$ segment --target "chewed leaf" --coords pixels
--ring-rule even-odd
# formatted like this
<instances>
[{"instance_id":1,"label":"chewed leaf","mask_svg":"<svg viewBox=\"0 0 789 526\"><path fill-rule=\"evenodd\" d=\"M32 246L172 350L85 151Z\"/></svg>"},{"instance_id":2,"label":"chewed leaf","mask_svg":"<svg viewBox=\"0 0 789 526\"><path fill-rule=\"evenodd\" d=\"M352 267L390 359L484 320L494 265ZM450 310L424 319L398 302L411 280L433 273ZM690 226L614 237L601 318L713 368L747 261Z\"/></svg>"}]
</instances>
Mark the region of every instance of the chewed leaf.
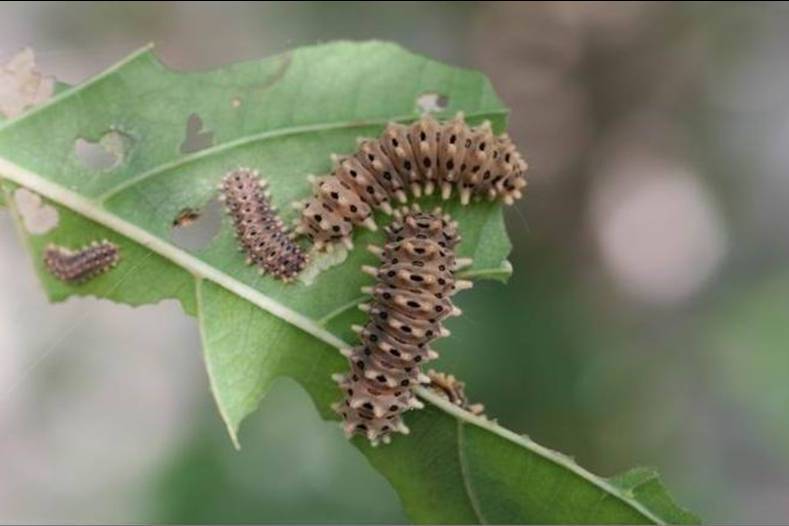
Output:
<instances>
[{"instance_id":1,"label":"chewed leaf","mask_svg":"<svg viewBox=\"0 0 789 526\"><path fill-rule=\"evenodd\" d=\"M15 203L15 207L21 218L26 232L32 235L42 235L48 233L58 225L59 217L57 210L52 206L43 202L40 196L24 188L17 188L13 195Z\"/></svg>"},{"instance_id":2,"label":"chewed leaf","mask_svg":"<svg viewBox=\"0 0 789 526\"><path fill-rule=\"evenodd\" d=\"M0 117L13 118L21 114L28 109L47 100L54 94L56 87L56 82L53 77L45 75L38 71L35 62L35 54L31 48L26 48L13 55L10 59L0 66Z\"/></svg>"},{"instance_id":3,"label":"chewed leaf","mask_svg":"<svg viewBox=\"0 0 789 526\"><path fill-rule=\"evenodd\" d=\"M66 84L57 82L53 77L45 75L37 70L34 51L30 48L24 48L11 57L4 63L0 65L0 126L8 119L16 116L38 104L43 103L55 94L69 88ZM6 205L6 198L0 191L0 209Z\"/></svg>"},{"instance_id":4,"label":"chewed leaf","mask_svg":"<svg viewBox=\"0 0 789 526\"><path fill-rule=\"evenodd\" d=\"M26 236L26 245L43 287L51 302L61 302L72 296L93 296L135 306L157 303L166 299L178 300L187 314L196 315L194 284L194 278L188 272L139 244L62 206L53 204L60 219L59 227L44 235ZM101 275L83 283L68 283L55 278L44 266L44 253L48 245L79 247L88 245L97 239L106 240L117 246L124 257L113 272ZM19 188L7 181L0 180L0 194L13 204L12 194ZM9 210L17 222L23 222L17 211L12 205Z\"/></svg>"},{"instance_id":5,"label":"chewed leaf","mask_svg":"<svg viewBox=\"0 0 789 526\"><path fill-rule=\"evenodd\" d=\"M699 517L692 513L677 506L671 498L662 482L658 473L654 469L641 467L632 469L609 480L612 484L621 488L630 495L659 513L667 521L673 524L696 524L700 522Z\"/></svg>"},{"instance_id":6,"label":"chewed leaf","mask_svg":"<svg viewBox=\"0 0 789 526\"><path fill-rule=\"evenodd\" d=\"M507 111L481 73L450 67L410 53L393 44L342 42L299 49L279 57L233 65L214 71L180 74L167 70L147 48L84 84L66 91L0 126L0 175L6 202L17 223L23 220L11 196L21 186L58 212L58 225L38 236L21 231L48 296L55 301L74 295L93 295L137 305L174 298L199 319L210 383L221 413L235 442L243 419L255 410L277 376L294 377L309 393L324 418L336 418L329 408L341 395L330 377L347 366L337 350L355 343L343 340L360 298L360 288L371 280L358 269L376 260L364 247L383 242L383 230L353 233L354 248L346 256L319 266L309 285L299 280L286 284L247 266L234 238L232 219L224 217L218 233L206 236L206 243L176 245L172 229L190 225L216 196L216 187L225 173L241 165L258 169L269 184L272 202L288 225L298 213L289 206L312 195L306 174L327 172L331 153L353 153L358 137L376 137L390 121L409 123L419 119L418 98L429 92L443 95L437 117L443 120L462 110L472 125L489 119L496 133L504 132ZM431 391L418 389L426 408L405 415L412 433L375 450L358 438L353 441L398 491L409 517L418 522L671 522L684 512L649 490L651 482L629 488L614 484L581 468L567 458L467 412ZM492 202L463 206L451 199L443 208L457 220L463 237L456 256L474 260L462 279L505 279L511 271L506 259L510 249L499 204ZM114 270L80 283L57 280L43 268L42 252L48 244L77 248L97 239L108 239L123 255ZM78 139L101 146L116 159L98 167L87 165L74 152ZM427 210L436 202L421 200Z\"/></svg>"}]
</instances>

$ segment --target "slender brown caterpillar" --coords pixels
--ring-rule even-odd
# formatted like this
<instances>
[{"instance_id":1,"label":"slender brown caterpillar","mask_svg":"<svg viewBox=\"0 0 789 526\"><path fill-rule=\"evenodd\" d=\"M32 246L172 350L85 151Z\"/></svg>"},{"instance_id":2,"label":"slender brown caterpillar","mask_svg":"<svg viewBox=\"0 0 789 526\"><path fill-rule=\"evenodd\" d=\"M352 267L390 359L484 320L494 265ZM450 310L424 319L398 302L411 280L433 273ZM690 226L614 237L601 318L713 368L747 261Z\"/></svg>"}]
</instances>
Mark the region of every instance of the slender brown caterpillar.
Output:
<instances>
[{"instance_id":1,"label":"slender brown caterpillar","mask_svg":"<svg viewBox=\"0 0 789 526\"><path fill-rule=\"evenodd\" d=\"M329 248L339 241L350 248L352 231L355 226L362 225L372 230L377 229L371 213L376 209L391 214L393 202L406 203L408 192L415 197L432 194L438 188L444 200L451 196L453 188L458 191L462 205L468 204L471 198L498 199L509 204L520 198L526 184L525 175L527 164L506 134L495 136L487 120L477 127L467 126L461 113L453 119L441 124L428 115L408 126L391 122L379 139L359 139L359 149L352 155L341 157L333 156L334 168L328 176L313 180L314 196L298 206L302 212L295 232L309 236L318 249Z\"/></svg>"},{"instance_id":2,"label":"slender brown caterpillar","mask_svg":"<svg viewBox=\"0 0 789 526\"><path fill-rule=\"evenodd\" d=\"M435 371L436 370L430 369L427 374L431 381L429 388L453 404L462 408L478 416L484 416L484 406L478 403L474 404L470 403L465 393L465 383L459 380L453 375Z\"/></svg>"},{"instance_id":3,"label":"slender brown caterpillar","mask_svg":"<svg viewBox=\"0 0 789 526\"><path fill-rule=\"evenodd\" d=\"M76 251L60 246L51 244L45 248L43 255L44 264L50 273L60 280L69 283L82 283L116 266L120 259L120 254L117 246L106 240L99 242L94 242Z\"/></svg>"},{"instance_id":4,"label":"slender brown caterpillar","mask_svg":"<svg viewBox=\"0 0 789 526\"><path fill-rule=\"evenodd\" d=\"M267 183L259 177L258 171L245 168L239 168L226 174L219 186L221 193L220 200L224 202L228 213L233 221L236 235L241 249L247 256L247 264L256 264L261 273L266 272L286 282L290 281L306 266L307 258L276 214L276 208L271 205L269 195L266 189Z\"/></svg>"},{"instance_id":5,"label":"slender brown caterpillar","mask_svg":"<svg viewBox=\"0 0 789 526\"><path fill-rule=\"evenodd\" d=\"M439 356L428 345L435 339L449 334L441 323L447 316L461 314L449 299L458 290L471 287L471 282L454 279L454 272L460 267L469 265L471 260L456 260L453 249L460 241L456 223L438 209L431 213L423 213L415 206L395 212L393 222L386 228L387 240L383 248L371 246L370 250L380 258L381 264L378 268L363 267L364 271L376 277L376 285L361 289L372 296L372 302L359 306L370 315L365 327L354 327L362 342L354 348L341 351L350 361L350 372L333 376L346 396L333 408L344 418L344 428L347 435L364 434L375 446L380 441L388 443L392 432L409 433L400 416L406 410L423 407L412 390L415 385L430 383L430 378L421 372L420 365Z\"/></svg>"}]
</instances>

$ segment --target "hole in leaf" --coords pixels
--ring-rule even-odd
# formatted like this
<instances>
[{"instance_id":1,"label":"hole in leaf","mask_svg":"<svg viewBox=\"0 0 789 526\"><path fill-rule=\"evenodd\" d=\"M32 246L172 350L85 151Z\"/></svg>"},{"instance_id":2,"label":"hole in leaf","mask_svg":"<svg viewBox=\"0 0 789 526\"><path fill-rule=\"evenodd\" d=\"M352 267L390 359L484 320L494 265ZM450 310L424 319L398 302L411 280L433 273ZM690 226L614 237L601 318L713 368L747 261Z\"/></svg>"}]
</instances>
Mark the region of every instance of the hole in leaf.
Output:
<instances>
[{"instance_id":1,"label":"hole in leaf","mask_svg":"<svg viewBox=\"0 0 789 526\"><path fill-rule=\"evenodd\" d=\"M342 264L346 259L349 253L347 249L343 246L338 247L331 252L323 252L316 250L313 246L308 255L309 262L305 269L299 274L298 279L303 283L308 286L312 285L321 273L335 266Z\"/></svg>"},{"instance_id":2,"label":"hole in leaf","mask_svg":"<svg viewBox=\"0 0 789 526\"><path fill-rule=\"evenodd\" d=\"M203 130L204 123L198 114L193 113L187 118L185 138L180 147L180 151L185 154L197 152L213 145L213 132L209 131Z\"/></svg>"},{"instance_id":3,"label":"hole in leaf","mask_svg":"<svg viewBox=\"0 0 789 526\"><path fill-rule=\"evenodd\" d=\"M0 115L10 118L18 116L29 108L37 105L47 100L54 94L55 86L55 81L54 77L44 75L38 71L35 60L35 54L31 48L25 48L15 54L6 61L0 65Z\"/></svg>"},{"instance_id":4,"label":"hole in leaf","mask_svg":"<svg viewBox=\"0 0 789 526\"><path fill-rule=\"evenodd\" d=\"M82 166L90 170L103 171L114 169L123 162L127 153L130 148L132 140L130 136L117 130L110 130L104 134L98 142L93 142L80 138L75 141L75 154L77 159Z\"/></svg>"},{"instance_id":5,"label":"hole in leaf","mask_svg":"<svg viewBox=\"0 0 789 526\"><path fill-rule=\"evenodd\" d=\"M18 188L14 193L14 203L27 232L34 235L41 235L47 233L56 227L59 222L59 215L57 209L45 203L39 195L25 188Z\"/></svg>"},{"instance_id":6,"label":"hole in leaf","mask_svg":"<svg viewBox=\"0 0 789 526\"><path fill-rule=\"evenodd\" d=\"M175 217L172 223L171 238L174 244L181 248L191 251L199 250L207 246L219 231L222 220L222 207L218 200L213 199L201 209L187 207L181 210Z\"/></svg>"},{"instance_id":7,"label":"hole in leaf","mask_svg":"<svg viewBox=\"0 0 789 526\"><path fill-rule=\"evenodd\" d=\"M416 102L418 110L422 113L437 112L445 110L449 104L449 98L448 96L433 92L428 92L422 94L417 97Z\"/></svg>"}]
</instances>

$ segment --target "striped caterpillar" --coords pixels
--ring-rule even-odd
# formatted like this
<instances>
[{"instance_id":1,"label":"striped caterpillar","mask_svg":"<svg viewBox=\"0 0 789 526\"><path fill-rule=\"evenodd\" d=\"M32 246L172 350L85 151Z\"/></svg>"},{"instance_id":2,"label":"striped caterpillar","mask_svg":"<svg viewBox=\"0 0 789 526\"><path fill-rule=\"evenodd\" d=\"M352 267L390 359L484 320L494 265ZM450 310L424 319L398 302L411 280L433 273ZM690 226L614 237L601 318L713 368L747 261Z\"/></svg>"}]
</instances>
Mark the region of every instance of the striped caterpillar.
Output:
<instances>
[{"instance_id":1,"label":"striped caterpillar","mask_svg":"<svg viewBox=\"0 0 789 526\"><path fill-rule=\"evenodd\" d=\"M439 356L429 347L430 341L450 333L440 324L444 318L461 314L449 299L459 290L471 287L471 282L454 279L456 269L472 264L470 260L455 259L454 248L460 241L456 223L438 209L425 214L415 205L394 212L394 220L385 230L387 239L384 247L370 246L370 250L379 257L381 264L378 268L366 266L362 269L376 278L375 286L362 288L363 292L372 296L372 302L359 306L370 315L365 327L354 327L362 342L354 348L341 350L350 362L350 372L333 376L346 396L332 407L343 417L346 435L363 434L376 446L380 441L388 443L392 432L409 433L400 416L407 410L423 407L411 389L416 385L430 383L430 378L421 372L420 365Z\"/></svg>"},{"instance_id":2,"label":"striped caterpillar","mask_svg":"<svg viewBox=\"0 0 789 526\"><path fill-rule=\"evenodd\" d=\"M328 176L313 180L313 197L297 205L302 210L295 233L307 235L318 249L331 249L334 243L340 242L351 248L352 229L359 224L375 231L377 225L371 216L374 208L390 215L393 202L405 203L408 199L407 192L416 197L431 195L439 188L442 199L448 199L455 187L464 206L473 198L499 199L509 205L520 198L526 183L524 174L527 164L506 134L495 136L487 120L477 127L469 127L460 112L454 119L441 124L428 115L408 126L390 122L379 139L360 139L358 150L352 155L343 157L333 156L334 168Z\"/></svg>"},{"instance_id":3,"label":"striped caterpillar","mask_svg":"<svg viewBox=\"0 0 789 526\"><path fill-rule=\"evenodd\" d=\"M99 242L94 242L76 251L60 246L52 244L46 247L43 253L43 262L50 273L60 280L69 283L81 283L107 271L117 265L120 259L120 254L117 246L106 240Z\"/></svg>"},{"instance_id":4,"label":"striped caterpillar","mask_svg":"<svg viewBox=\"0 0 789 526\"><path fill-rule=\"evenodd\" d=\"M266 272L279 279L289 283L306 265L308 259L276 214L277 210L270 204L270 194L266 191L267 183L259 177L259 171L246 168L239 168L226 174L219 186L220 197L233 221L235 229L235 235L247 257L246 263L257 265L261 274Z\"/></svg>"}]
</instances>

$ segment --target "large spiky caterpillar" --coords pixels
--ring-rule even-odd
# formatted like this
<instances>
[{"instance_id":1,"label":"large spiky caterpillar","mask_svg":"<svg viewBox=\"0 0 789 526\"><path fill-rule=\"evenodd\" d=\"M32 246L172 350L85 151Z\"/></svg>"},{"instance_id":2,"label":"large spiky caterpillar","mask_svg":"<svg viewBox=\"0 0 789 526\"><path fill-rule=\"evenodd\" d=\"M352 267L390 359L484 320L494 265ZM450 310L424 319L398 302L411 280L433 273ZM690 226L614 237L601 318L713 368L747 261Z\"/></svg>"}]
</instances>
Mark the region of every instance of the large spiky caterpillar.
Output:
<instances>
[{"instance_id":1,"label":"large spiky caterpillar","mask_svg":"<svg viewBox=\"0 0 789 526\"><path fill-rule=\"evenodd\" d=\"M306 266L307 258L277 214L277 209L270 204L270 194L266 191L267 183L259 177L259 171L246 168L239 168L226 174L219 186L220 197L233 221L235 229L235 234L241 249L247 256L247 264L256 264L261 273L265 272L288 283Z\"/></svg>"},{"instance_id":2,"label":"large spiky caterpillar","mask_svg":"<svg viewBox=\"0 0 789 526\"><path fill-rule=\"evenodd\" d=\"M455 259L454 248L460 241L456 223L438 209L425 214L416 205L395 212L393 221L386 229L387 241L383 247L368 247L381 261L379 268L366 266L362 269L376 278L375 286L362 288L363 292L371 295L371 301L360 307L370 315L365 327L353 327L362 340L356 347L342 351L350 362L350 372L334 376L346 397L333 407L344 419L344 428L347 435L363 434L376 446L380 440L388 444L392 432L409 433L401 417L404 411L423 407L413 392L414 386L430 383L430 378L421 372L420 366L438 356L428 345L435 339L450 334L440 323L447 317L459 315L461 311L452 304L451 297L459 290L471 287L471 282L455 279L454 272L472 261Z\"/></svg>"},{"instance_id":3,"label":"large spiky caterpillar","mask_svg":"<svg viewBox=\"0 0 789 526\"><path fill-rule=\"evenodd\" d=\"M409 193L415 197L432 194L439 188L442 199L448 199L455 188L463 205L468 204L472 197L478 198L497 199L509 204L520 198L526 184L525 175L527 164L506 134L495 136L487 120L477 127L469 127L461 113L448 122L440 123L428 115L408 126L390 122L379 139L360 139L358 151L348 157L333 156L334 167L329 176L313 179L313 197L297 205L302 211L295 232L308 236L318 249L329 248L340 241L350 248L353 227L362 225L372 230L377 229L372 214L375 209L391 214L393 203L406 203Z\"/></svg>"},{"instance_id":4,"label":"large spiky caterpillar","mask_svg":"<svg viewBox=\"0 0 789 526\"><path fill-rule=\"evenodd\" d=\"M94 242L75 251L61 246L51 244L46 247L43 254L44 265L49 272L62 281L70 283L82 283L113 268L120 261L120 254L117 246L106 240L99 242Z\"/></svg>"}]
</instances>

